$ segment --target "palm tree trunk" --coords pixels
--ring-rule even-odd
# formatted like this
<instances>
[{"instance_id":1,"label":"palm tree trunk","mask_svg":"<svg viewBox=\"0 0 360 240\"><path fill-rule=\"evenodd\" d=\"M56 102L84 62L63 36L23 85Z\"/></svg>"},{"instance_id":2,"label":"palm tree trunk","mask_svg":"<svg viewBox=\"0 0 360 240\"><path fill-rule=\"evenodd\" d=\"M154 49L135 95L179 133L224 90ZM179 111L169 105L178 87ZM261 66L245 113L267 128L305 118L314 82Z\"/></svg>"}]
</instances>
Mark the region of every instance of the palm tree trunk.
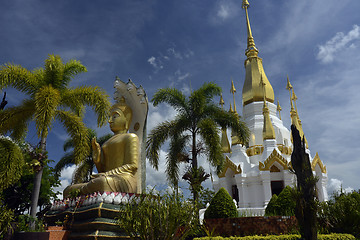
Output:
<instances>
[{"instance_id":1,"label":"palm tree trunk","mask_svg":"<svg viewBox=\"0 0 360 240\"><path fill-rule=\"evenodd\" d=\"M34 220L36 217L37 209L39 196L40 194L41 182L43 171L43 166L41 166L39 171L37 172L36 173L34 179L34 184L32 192L31 203L31 208L30 215ZM46 138L42 136L40 145L41 151L44 155L45 154L46 146ZM31 230L35 230L35 220L30 223L30 228Z\"/></svg>"},{"instance_id":2,"label":"palm tree trunk","mask_svg":"<svg viewBox=\"0 0 360 240\"><path fill-rule=\"evenodd\" d=\"M192 165L193 171L191 172L195 173L198 167L197 156L196 136L196 131L194 128L192 138ZM197 207L198 197L198 193L194 188L193 191L193 197L194 203ZM196 179L192 179L195 180L196 182Z\"/></svg>"}]
</instances>

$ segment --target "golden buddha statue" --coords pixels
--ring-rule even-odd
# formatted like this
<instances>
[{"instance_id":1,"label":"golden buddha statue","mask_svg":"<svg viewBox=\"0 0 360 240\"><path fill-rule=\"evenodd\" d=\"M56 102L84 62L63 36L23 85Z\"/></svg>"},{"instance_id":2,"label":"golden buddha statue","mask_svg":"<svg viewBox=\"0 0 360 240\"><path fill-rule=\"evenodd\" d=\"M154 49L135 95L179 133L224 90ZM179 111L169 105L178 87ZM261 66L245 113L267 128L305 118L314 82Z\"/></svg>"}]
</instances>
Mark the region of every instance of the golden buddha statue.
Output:
<instances>
[{"instance_id":1,"label":"golden buddha statue","mask_svg":"<svg viewBox=\"0 0 360 240\"><path fill-rule=\"evenodd\" d=\"M125 103L125 99L123 96L118 103L114 104L110 110L109 122L110 128L114 135L100 147L95 138L92 138L93 160L99 173L91 176L92 180L86 183L76 184L67 187L63 192L64 198L67 197L72 190L79 189L81 194L89 194L98 191L137 193L137 178L136 174L138 169L139 159L139 139L137 135L133 133L128 133L129 127L132 120L132 109Z\"/></svg>"}]
</instances>

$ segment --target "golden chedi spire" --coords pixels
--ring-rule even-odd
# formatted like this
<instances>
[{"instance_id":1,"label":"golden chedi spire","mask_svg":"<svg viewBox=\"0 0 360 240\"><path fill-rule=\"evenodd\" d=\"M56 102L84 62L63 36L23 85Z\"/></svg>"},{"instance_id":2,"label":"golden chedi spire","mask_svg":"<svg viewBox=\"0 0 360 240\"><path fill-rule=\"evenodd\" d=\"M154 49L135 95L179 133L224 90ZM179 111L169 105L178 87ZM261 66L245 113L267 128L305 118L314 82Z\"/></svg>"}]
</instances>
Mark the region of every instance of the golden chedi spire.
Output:
<instances>
[{"instance_id":1,"label":"golden chedi spire","mask_svg":"<svg viewBox=\"0 0 360 240\"><path fill-rule=\"evenodd\" d=\"M231 149L229 141L227 135L226 128L222 128L221 145L223 153L231 153ZM223 106L225 103L223 99L222 94L221 95L219 105L220 105L223 110Z\"/></svg>"},{"instance_id":2,"label":"golden chedi spire","mask_svg":"<svg viewBox=\"0 0 360 240\"><path fill-rule=\"evenodd\" d=\"M275 139L275 132L272 124L271 121L269 113L269 110L266 103L266 93L265 91L266 87L266 83L261 78L261 84L264 92L264 96L263 101L264 102L263 109L264 124L263 127L263 140L271 139Z\"/></svg>"},{"instance_id":3,"label":"golden chedi spire","mask_svg":"<svg viewBox=\"0 0 360 240\"><path fill-rule=\"evenodd\" d=\"M297 97L294 92L293 88L289 80L289 78L287 75L287 84L286 89L289 90L291 107L290 114L291 118L291 122L298 130L301 138L304 138L306 146L307 149L308 147L308 145L306 137L305 138L304 133L302 127L301 120L299 119L299 115L298 115L296 103ZM294 107L295 104L295 109ZM292 136L291 137L292 139Z\"/></svg>"},{"instance_id":4,"label":"golden chedi spire","mask_svg":"<svg viewBox=\"0 0 360 240\"><path fill-rule=\"evenodd\" d=\"M247 0L243 0L242 6L245 10L246 17L247 31L247 48L245 54L247 57L244 64L245 66L246 72L244 85L242 93L243 103L244 106L253 102L262 101L266 94L266 100L272 103L274 102L274 92L272 87L265 74L262 63L262 59L258 57L258 50L255 45L254 39L252 35L248 13L249 2ZM260 83L261 77L265 83L265 94Z\"/></svg>"},{"instance_id":5,"label":"golden chedi spire","mask_svg":"<svg viewBox=\"0 0 360 240\"><path fill-rule=\"evenodd\" d=\"M230 92L231 92L233 96L233 100L234 108L232 112L238 117L238 114L236 109L236 105L235 96L236 91L232 78L231 81L231 87ZM243 142L241 142L239 137L237 136L233 130L232 129L231 136L231 145L243 144L241 143ZM230 103L230 107L231 109L231 105Z\"/></svg>"}]
</instances>

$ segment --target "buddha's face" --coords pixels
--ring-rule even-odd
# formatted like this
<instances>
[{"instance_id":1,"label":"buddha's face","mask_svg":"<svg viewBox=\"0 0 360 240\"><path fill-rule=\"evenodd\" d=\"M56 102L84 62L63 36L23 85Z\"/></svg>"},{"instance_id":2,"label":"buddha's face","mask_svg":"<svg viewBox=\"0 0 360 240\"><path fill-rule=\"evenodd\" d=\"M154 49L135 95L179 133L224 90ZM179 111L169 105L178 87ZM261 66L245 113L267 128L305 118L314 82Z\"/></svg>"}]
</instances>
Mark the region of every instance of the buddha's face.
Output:
<instances>
[{"instance_id":1,"label":"buddha's face","mask_svg":"<svg viewBox=\"0 0 360 240\"><path fill-rule=\"evenodd\" d=\"M110 129L115 133L126 131L128 130L128 125L127 120L124 114L121 110L117 110L119 111L114 111L110 114L109 121Z\"/></svg>"}]
</instances>

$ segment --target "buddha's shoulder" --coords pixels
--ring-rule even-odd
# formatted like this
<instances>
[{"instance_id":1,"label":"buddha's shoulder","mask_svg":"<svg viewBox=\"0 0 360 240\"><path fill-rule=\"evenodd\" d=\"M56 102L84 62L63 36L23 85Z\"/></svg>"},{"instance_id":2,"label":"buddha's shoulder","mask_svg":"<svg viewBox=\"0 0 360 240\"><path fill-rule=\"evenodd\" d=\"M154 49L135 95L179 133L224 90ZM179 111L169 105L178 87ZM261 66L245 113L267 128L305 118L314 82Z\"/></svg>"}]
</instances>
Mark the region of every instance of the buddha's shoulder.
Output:
<instances>
[{"instance_id":1,"label":"buddha's shoulder","mask_svg":"<svg viewBox=\"0 0 360 240\"><path fill-rule=\"evenodd\" d=\"M117 135L116 134L116 138L126 140L138 140L138 136L136 134L132 133L126 133Z\"/></svg>"},{"instance_id":2,"label":"buddha's shoulder","mask_svg":"<svg viewBox=\"0 0 360 240\"><path fill-rule=\"evenodd\" d=\"M138 136L134 133L128 133L124 134L127 136L124 136L130 139L138 139Z\"/></svg>"}]
</instances>

